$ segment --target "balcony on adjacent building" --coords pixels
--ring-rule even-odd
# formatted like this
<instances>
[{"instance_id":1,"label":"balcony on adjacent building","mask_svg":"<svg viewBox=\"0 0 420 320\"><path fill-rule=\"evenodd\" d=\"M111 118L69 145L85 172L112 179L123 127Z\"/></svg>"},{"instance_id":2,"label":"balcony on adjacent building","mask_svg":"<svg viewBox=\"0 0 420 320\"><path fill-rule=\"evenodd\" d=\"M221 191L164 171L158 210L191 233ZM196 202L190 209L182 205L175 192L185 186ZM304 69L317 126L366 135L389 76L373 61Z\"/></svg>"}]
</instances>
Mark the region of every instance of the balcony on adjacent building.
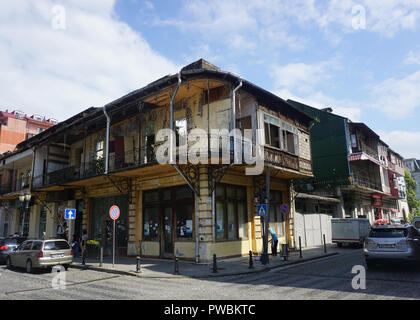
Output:
<instances>
[{"instance_id":1,"label":"balcony on adjacent building","mask_svg":"<svg viewBox=\"0 0 420 320\"><path fill-rule=\"evenodd\" d=\"M359 186L375 190L382 192L382 186L381 181L358 174L352 173L351 176L351 184L357 186Z\"/></svg>"}]
</instances>

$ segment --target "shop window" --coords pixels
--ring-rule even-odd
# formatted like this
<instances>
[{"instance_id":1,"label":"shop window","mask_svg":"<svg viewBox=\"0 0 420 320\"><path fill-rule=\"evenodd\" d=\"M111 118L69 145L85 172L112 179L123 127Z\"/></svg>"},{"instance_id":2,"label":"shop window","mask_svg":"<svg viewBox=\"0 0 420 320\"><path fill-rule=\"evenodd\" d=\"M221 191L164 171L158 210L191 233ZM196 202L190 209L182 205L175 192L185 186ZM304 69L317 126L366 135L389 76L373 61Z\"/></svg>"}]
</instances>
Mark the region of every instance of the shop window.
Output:
<instances>
[{"instance_id":1,"label":"shop window","mask_svg":"<svg viewBox=\"0 0 420 320\"><path fill-rule=\"evenodd\" d=\"M148 208L144 208L144 214L143 218L144 220L143 239L147 241L156 241L158 240L159 230L159 212L158 207L152 207Z\"/></svg>"},{"instance_id":2,"label":"shop window","mask_svg":"<svg viewBox=\"0 0 420 320\"><path fill-rule=\"evenodd\" d=\"M159 194L157 190L155 191L149 191L144 193L144 201L147 202L154 202L159 200Z\"/></svg>"},{"instance_id":3,"label":"shop window","mask_svg":"<svg viewBox=\"0 0 420 320\"><path fill-rule=\"evenodd\" d=\"M168 188L157 190L145 191L143 194L143 218L144 224L143 235L143 239L147 241L158 241L160 229L164 228L167 236L170 236L170 231L175 229L175 235L177 240L185 239L189 240L193 238L193 203L194 196L192 190L187 186L177 186L179 187ZM171 212L171 215L163 215L169 219L166 219L161 215L165 212Z\"/></svg>"},{"instance_id":4,"label":"shop window","mask_svg":"<svg viewBox=\"0 0 420 320\"><path fill-rule=\"evenodd\" d=\"M246 198L245 196L246 188L237 186L219 184L216 188L216 240L235 240L245 238L247 238L247 230L246 226L247 220Z\"/></svg>"},{"instance_id":5,"label":"shop window","mask_svg":"<svg viewBox=\"0 0 420 320\"><path fill-rule=\"evenodd\" d=\"M176 235L178 239L192 239L193 233L193 222L192 218L193 206L191 205L181 205L176 212Z\"/></svg>"}]
</instances>

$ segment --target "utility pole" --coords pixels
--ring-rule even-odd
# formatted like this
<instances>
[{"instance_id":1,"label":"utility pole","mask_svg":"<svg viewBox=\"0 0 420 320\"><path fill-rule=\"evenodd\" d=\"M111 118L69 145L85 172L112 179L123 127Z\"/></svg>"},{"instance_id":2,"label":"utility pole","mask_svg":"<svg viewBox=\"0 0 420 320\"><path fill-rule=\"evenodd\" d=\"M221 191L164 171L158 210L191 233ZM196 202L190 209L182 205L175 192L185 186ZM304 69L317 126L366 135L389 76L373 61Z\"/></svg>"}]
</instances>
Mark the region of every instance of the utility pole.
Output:
<instances>
[{"instance_id":1,"label":"utility pole","mask_svg":"<svg viewBox=\"0 0 420 320\"><path fill-rule=\"evenodd\" d=\"M263 229L263 252L261 257L261 261L263 265L267 264L269 263L268 248L268 229L270 210L269 211L270 205L270 168L266 166L266 189L265 196L266 212L266 216L262 217ZM262 203L263 201L263 195L262 197L263 192L260 192L260 199Z\"/></svg>"}]
</instances>

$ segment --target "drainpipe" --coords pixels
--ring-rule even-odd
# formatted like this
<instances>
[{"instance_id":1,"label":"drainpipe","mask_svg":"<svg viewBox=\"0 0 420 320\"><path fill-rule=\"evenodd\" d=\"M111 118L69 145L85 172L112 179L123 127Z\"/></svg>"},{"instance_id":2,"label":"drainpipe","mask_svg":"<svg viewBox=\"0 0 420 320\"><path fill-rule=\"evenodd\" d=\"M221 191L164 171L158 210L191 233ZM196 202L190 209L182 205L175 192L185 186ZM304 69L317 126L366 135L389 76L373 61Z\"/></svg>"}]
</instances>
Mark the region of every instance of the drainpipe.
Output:
<instances>
[{"instance_id":1,"label":"drainpipe","mask_svg":"<svg viewBox=\"0 0 420 320\"><path fill-rule=\"evenodd\" d=\"M105 164L105 174L108 174L109 162L109 145L110 127L110 118L106 111L106 106L104 106L103 109L103 111L105 115L107 120L106 131L106 145Z\"/></svg>"},{"instance_id":2,"label":"drainpipe","mask_svg":"<svg viewBox=\"0 0 420 320\"><path fill-rule=\"evenodd\" d=\"M233 140L234 156L238 155L237 154L235 146L236 144L236 130L235 132L236 126L236 91L240 89L242 86L242 79L240 79L240 82L238 86L232 90L231 101L231 130L233 130ZM235 157L234 159L236 164L237 163L239 162L235 160L240 160Z\"/></svg>"},{"instance_id":3,"label":"drainpipe","mask_svg":"<svg viewBox=\"0 0 420 320\"><path fill-rule=\"evenodd\" d=\"M216 228L215 221L216 223L215 216L215 180L213 175L212 180L212 195L211 193L212 201L212 233L213 243L217 242L216 241Z\"/></svg>"},{"instance_id":4,"label":"drainpipe","mask_svg":"<svg viewBox=\"0 0 420 320\"><path fill-rule=\"evenodd\" d=\"M170 102L170 125L171 133L174 133L173 132L173 102L180 86L181 84L181 76L179 71L177 75L178 81L177 86L175 89L175 90L172 95ZM173 151L173 135L171 134L169 137L169 154L170 164L174 164Z\"/></svg>"},{"instance_id":5,"label":"drainpipe","mask_svg":"<svg viewBox=\"0 0 420 320\"><path fill-rule=\"evenodd\" d=\"M36 149L35 147L32 147L33 155L32 163L31 176L29 187L29 193L31 193L32 189L33 182L34 176L35 165Z\"/></svg>"}]
</instances>

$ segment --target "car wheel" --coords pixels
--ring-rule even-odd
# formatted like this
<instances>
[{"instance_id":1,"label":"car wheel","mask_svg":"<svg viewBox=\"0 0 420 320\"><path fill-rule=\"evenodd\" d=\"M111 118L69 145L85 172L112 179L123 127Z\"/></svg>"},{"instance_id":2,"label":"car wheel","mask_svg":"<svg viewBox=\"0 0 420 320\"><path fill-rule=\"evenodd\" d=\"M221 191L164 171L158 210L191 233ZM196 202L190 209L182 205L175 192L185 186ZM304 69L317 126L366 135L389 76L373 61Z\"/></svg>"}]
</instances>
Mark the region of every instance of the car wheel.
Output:
<instances>
[{"instance_id":1,"label":"car wheel","mask_svg":"<svg viewBox=\"0 0 420 320\"><path fill-rule=\"evenodd\" d=\"M28 260L26 263L26 272L28 273L32 273L33 271L32 263L31 260Z\"/></svg>"},{"instance_id":2,"label":"car wheel","mask_svg":"<svg viewBox=\"0 0 420 320\"><path fill-rule=\"evenodd\" d=\"M68 270L69 266L70 265L67 264L63 265L63 266L66 272Z\"/></svg>"},{"instance_id":3,"label":"car wheel","mask_svg":"<svg viewBox=\"0 0 420 320\"><path fill-rule=\"evenodd\" d=\"M337 245L338 248L341 248L342 247L342 243L338 242Z\"/></svg>"},{"instance_id":4,"label":"car wheel","mask_svg":"<svg viewBox=\"0 0 420 320\"><path fill-rule=\"evenodd\" d=\"M11 260L11 259L8 255L6 263L7 264L7 268L10 269L14 268L13 267Z\"/></svg>"}]
</instances>

